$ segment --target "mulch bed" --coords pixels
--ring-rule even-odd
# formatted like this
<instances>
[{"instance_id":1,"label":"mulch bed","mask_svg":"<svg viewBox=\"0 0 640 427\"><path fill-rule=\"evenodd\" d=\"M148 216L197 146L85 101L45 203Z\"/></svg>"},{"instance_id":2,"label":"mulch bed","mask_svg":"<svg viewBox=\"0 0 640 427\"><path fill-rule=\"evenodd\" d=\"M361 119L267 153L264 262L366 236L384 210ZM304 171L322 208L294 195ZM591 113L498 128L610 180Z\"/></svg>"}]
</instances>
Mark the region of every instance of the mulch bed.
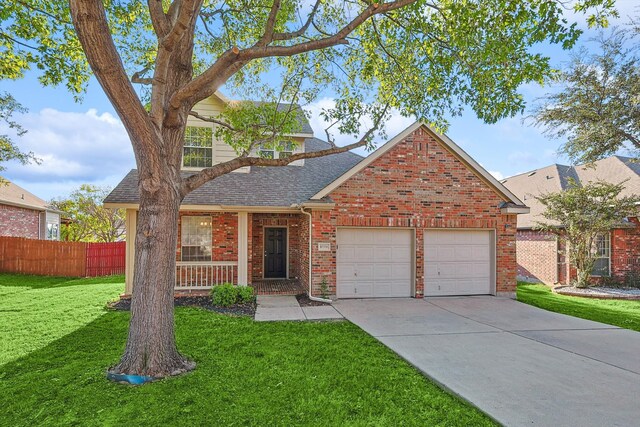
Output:
<instances>
[{"instance_id":1,"label":"mulch bed","mask_svg":"<svg viewBox=\"0 0 640 427\"><path fill-rule=\"evenodd\" d=\"M223 314L234 316L249 316L253 317L255 313L256 307L255 301L250 303L242 304L237 304L227 307L213 305L210 297L206 296L186 296L182 297L176 297L174 300L174 306L179 307L196 307ZM127 298L109 304L109 308L122 311L130 311L131 299Z\"/></svg>"},{"instance_id":2,"label":"mulch bed","mask_svg":"<svg viewBox=\"0 0 640 427\"><path fill-rule=\"evenodd\" d=\"M625 288L591 287L587 288L578 288L571 286L560 286L553 289L553 292L563 295L582 297L586 298L605 299L634 300L640 300L640 289L632 288L627 289Z\"/></svg>"},{"instance_id":3,"label":"mulch bed","mask_svg":"<svg viewBox=\"0 0 640 427\"><path fill-rule=\"evenodd\" d=\"M301 307L316 306L322 306L331 305L328 303L321 302L317 301L314 301L309 298L307 294L297 294L296 298L298 302Z\"/></svg>"}]
</instances>

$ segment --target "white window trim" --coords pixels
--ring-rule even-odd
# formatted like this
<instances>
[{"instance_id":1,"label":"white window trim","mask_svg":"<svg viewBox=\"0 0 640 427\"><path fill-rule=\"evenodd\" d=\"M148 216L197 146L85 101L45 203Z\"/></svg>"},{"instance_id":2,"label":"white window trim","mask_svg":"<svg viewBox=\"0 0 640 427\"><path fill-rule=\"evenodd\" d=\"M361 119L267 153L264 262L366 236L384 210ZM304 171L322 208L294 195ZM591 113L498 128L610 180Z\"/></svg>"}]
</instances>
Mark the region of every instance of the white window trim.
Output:
<instances>
[{"instance_id":1,"label":"white window trim","mask_svg":"<svg viewBox=\"0 0 640 427\"><path fill-rule=\"evenodd\" d=\"M300 144L297 143L293 141L289 141L288 144L290 144L290 150L275 150L275 148L267 149L260 147L259 146L257 150L259 156L263 152L272 152L274 156L270 158L274 159L278 159L282 158L281 155L283 153L287 153L290 155L289 156L294 154L295 153L297 148L300 148Z\"/></svg>"},{"instance_id":2,"label":"white window trim","mask_svg":"<svg viewBox=\"0 0 640 427\"><path fill-rule=\"evenodd\" d=\"M608 258L607 256L608 262L608 274L606 275L597 275L591 274L591 277L612 277L611 272L612 274L611 267L611 232L607 232L602 235L607 236L608 248L607 247ZM605 257L602 257L598 256L596 259L601 259Z\"/></svg>"},{"instance_id":3,"label":"white window trim","mask_svg":"<svg viewBox=\"0 0 640 427\"><path fill-rule=\"evenodd\" d=\"M201 262L210 262L214 261L213 254L213 219L211 215L185 215L181 217L180 230L180 260L184 262L194 263ZM207 221L209 221L209 245L211 253L209 260L199 260L201 261L185 260L184 257L184 247L197 247L194 245L186 245L183 243L184 235L183 229L184 225L184 218L199 218L201 219L206 218Z\"/></svg>"},{"instance_id":4,"label":"white window trim","mask_svg":"<svg viewBox=\"0 0 640 427\"><path fill-rule=\"evenodd\" d=\"M210 146L211 152L212 166L216 164L214 156L215 151L214 149L216 142L214 138L213 132L213 128L209 126L187 125L185 129L190 127L193 128L202 128L211 129L212 134L211 137L211 148ZM206 167L202 167L184 166L184 157L185 141L183 137L182 147L181 160L181 170L190 171L198 171L208 168ZM210 148L208 147L192 147L195 148Z\"/></svg>"}]
</instances>

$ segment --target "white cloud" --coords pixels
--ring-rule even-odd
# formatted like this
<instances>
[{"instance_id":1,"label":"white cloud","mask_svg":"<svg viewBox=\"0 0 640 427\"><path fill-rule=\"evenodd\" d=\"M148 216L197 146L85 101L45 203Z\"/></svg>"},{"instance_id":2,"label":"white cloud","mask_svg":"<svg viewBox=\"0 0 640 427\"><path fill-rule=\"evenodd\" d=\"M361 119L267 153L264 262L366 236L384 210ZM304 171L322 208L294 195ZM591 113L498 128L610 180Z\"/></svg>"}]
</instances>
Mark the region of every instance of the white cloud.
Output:
<instances>
[{"instance_id":1,"label":"white cloud","mask_svg":"<svg viewBox=\"0 0 640 427\"><path fill-rule=\"evenodd\" d=\"M504 175L499 171L493 171L489 170L488 172L495 178L498 180L502 180L504 179Z\"/></svg>"},{"instance_id":2,"label":"white cloud","mask_svg":"<svg viewBox=\"0 0 640 427\"><path fill-rule=\"evenodd\" d=\"M15 118L28 131L24 136L14 138L21 150L27 152L32 151L42 162L24 165L14 162L7 163L6 177L24 186L30 191L35 188L42 188L41 193L33 192L41 197L48 199L52 197L65 195L82 183L89 183L113 186L121 179L128 170L135 167L135 160L127 133L118 118L108 113L99 114L94 108L84 113L58 111L49 107L37 113L28 113ZM1 133L10 132L6 129L0 129Z\"/></svg>"}]
</instances>

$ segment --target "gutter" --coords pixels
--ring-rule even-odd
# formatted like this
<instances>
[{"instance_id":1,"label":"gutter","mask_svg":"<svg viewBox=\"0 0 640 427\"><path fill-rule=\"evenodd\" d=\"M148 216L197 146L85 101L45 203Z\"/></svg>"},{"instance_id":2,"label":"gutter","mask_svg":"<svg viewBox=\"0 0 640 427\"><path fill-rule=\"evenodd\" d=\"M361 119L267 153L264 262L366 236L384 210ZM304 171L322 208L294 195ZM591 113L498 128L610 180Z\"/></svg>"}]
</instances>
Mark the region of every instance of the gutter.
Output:
<instances>
[{"instance_id":1,"label":"gutter","mask_svg":"<svg viewBox=\"0 0 640 427\"><path fill-rule=\"evenodd\" d=\"M294 205L299 208L302 213L308 216L309 220L309 227L308 250L309 258L308 275L309 285L308 296L310 300L319 302L328 303L334 302L330 299L328 299L312 296L312 233L312 216L310 212L305 211L305 207L302 205Z\"/></svg>"}]
</instances>

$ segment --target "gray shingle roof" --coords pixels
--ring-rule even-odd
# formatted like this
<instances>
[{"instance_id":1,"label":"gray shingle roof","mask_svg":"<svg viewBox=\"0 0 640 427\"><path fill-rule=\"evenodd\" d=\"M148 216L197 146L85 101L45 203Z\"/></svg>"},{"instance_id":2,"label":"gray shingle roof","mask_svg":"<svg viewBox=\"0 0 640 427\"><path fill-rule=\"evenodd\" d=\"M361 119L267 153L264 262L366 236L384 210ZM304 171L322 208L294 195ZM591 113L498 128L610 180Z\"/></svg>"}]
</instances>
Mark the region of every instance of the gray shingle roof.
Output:
<instances>
[{"instance_id":1,"label":"gray shingle roof","mask_svg":"<svg viewBox=\"0 0 640 427\"><path fill-rule=\"evenodd\" d=\"M553 192L558 192L567 188L571 179L580 184L600 180L616 184L628 179L621 195L640 195L640 163L634 163L631 158L619 156L613 156L594 163L593 168L584 165L572 166L555 164L546 167L507 178L501 182L530 208L530 213L518 215L517 228L530 228L535 226L537 221L542 221L543 205L534 198L538 195Z\"/></svg>"},{"instance_id":2,"label":"gray shingle roof","mask_svg":"<svg viewBox=\"0 0 640 427\"><path fill-rule=\"evenodd\" d=\"M267 207L286 207L307 201L315 194L363 159L360 155L348 152L328 156L304 160L304 166L252 167L249 173L232 173L221 176L205 184L188 195L183 201L184 205L262 206ZM131 170L107 197L104 202L120 204L138 203L138 170ZM331 147L328 143L315 138L305 139L305 151L317 151ZM183 172L183 176L190 176L190 172Z\"/></svg>"}]
</instances>

